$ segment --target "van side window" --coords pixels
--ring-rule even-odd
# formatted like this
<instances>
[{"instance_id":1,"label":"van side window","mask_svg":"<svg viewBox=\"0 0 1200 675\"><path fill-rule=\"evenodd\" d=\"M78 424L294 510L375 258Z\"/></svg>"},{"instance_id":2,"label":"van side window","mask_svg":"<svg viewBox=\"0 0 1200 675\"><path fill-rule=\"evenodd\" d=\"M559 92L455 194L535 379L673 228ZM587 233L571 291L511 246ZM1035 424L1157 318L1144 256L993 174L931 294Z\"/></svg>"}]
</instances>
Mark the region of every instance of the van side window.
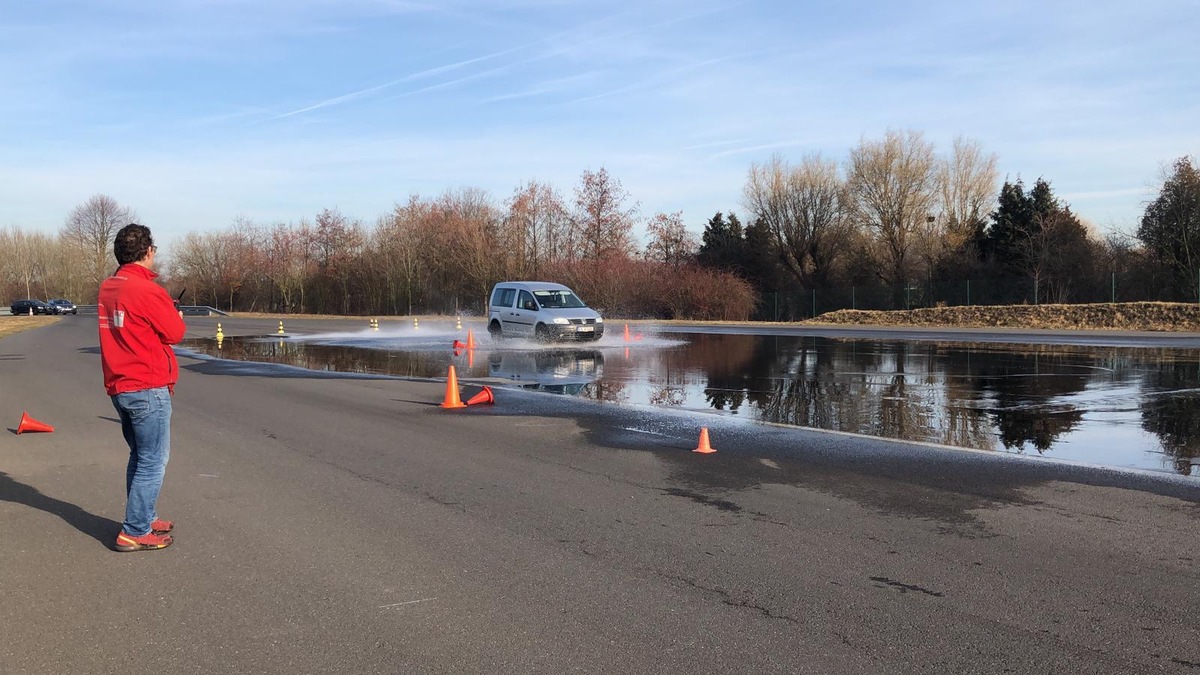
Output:
<instances>
[{"instance_id":1,"label":"van side window","mask_svg":"<svg viewBox=\"0 0 1200 675\"><path fill-rule=\"evenodd\" d=\"M531 293L527 291L521 290L519 298L519 308L527 310L537 310L537 306Z\"/></svg>"},{"instance_id":2,"label":"van side window","mask_svg":"<svg viewBox=\"0 0 1200 675\"><path fill-rule=\"evenodd\" d=\"M491 303L494 306L511 308L516 294L516 289L508 288L498 288L494 291Z\"/></svg>"}]
</instances>

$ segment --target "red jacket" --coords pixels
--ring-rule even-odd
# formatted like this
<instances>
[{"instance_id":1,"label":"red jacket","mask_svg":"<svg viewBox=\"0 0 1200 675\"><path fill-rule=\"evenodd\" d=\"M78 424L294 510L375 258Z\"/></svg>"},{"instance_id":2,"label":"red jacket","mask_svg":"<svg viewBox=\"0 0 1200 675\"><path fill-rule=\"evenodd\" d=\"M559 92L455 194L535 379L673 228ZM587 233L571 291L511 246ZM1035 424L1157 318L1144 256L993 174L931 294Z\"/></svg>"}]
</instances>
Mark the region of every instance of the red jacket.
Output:
<instances>
[{"instance_id":1,"label":"red jacket","mask_svg":"<svg viewBox=\"0 0 1200 675\"><path fill-rule=\"evenodd\" d=\"M178 364L170 346L182 340L186 326L167 291L152 280L158 275L139 264L125 264L101 284L98 297L99 335L105 389L109 395L167 386L172 389L178 378Z\"/></svg>"}]
</instances>

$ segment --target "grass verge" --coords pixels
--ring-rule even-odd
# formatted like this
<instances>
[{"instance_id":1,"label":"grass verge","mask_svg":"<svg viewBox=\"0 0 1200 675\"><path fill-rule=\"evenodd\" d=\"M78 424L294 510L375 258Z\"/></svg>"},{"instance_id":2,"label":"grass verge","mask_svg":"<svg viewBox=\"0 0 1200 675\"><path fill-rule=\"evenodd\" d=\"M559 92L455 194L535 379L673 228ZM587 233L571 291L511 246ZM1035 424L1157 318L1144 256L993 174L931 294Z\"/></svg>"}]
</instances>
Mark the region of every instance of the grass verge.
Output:
<instances>
[{"instance_id":1,"label":"grass verge","mask_svg":"<svg viewBox=\"0 0 1200 675\"><path fill-rule=\"evenodd\" d=\"M45 326L55 322L59 321L61 317L53 316L0 316L0 338L19 332Z\"/></svg>"}]
</instances>

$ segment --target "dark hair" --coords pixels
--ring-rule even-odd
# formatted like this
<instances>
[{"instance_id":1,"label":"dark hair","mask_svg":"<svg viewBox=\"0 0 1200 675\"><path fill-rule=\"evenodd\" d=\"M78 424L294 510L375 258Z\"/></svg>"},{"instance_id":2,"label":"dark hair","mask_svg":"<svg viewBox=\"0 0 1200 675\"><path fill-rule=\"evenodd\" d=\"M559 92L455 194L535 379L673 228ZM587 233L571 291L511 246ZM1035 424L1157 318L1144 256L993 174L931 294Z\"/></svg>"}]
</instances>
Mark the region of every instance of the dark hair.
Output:
<instances>
[{"instance_id":1,"label":"dark hair","mask_svg":"<svg viewBox=\"0 0 1200 675\"><path fill-rule=\"evenodd\" d=\"M119 264L123 265L139 261L145 258L153 244L150 229L140 224L130 223L117 232L114 241L114 254Z\"/></svg>"}]
</instances>

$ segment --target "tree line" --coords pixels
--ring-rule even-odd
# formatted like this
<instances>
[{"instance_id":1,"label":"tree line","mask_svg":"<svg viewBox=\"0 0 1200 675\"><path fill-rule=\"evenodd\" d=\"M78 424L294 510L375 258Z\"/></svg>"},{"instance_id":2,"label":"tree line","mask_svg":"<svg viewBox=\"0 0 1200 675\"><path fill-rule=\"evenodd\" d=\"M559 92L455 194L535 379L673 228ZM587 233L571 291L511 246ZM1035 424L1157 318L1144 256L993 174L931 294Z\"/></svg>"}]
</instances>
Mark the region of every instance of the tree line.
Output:
<instances>
[{"instance_id":1,"label":"tree line","mask_svg":"<svg viewBox=\"0 0 1200 675\"><path fill-rule=\"evenodd\" d=\"M541 279L567 283L594 305L613 315L695 319L802 318L817 311L807 298L851 287L857 293L837 302L846 307L870 296L879 309L964 302L938 290L967 284L966 303L1009 303L1032 302L1092 302L1113 299L1119 277L1122 299L1198 301L1200 292L1200 175L1191 157L1180 158L1166 171L1158 197L1148 204L1135 231L1101 236L1080 220L1043 177L1028 186L1021 178L999 180L996 157L975 141L959 137L943 155L918 131L889 131L880 139L864 139L840 161L813 152L792 163L780 154L749 166L741 200L742 218L732 210L708 218L699 237L687 229L682 212L640 215L639 205L608 170L584 171L568 197L548 183L530 179L502 201L477 188L450 189L435 197L411 196L369 224L327 208L310 219L262 224L239 218L223 229L188 233L173 243L163 280L175 293L186 289L185 301L229 310L379 315L481 312L491 285L505 279ZM97 195L72 210L57 235L29 233L14 225L0 232L0 287L12 297L68 297L84 304L93 301L100 281L115 268L110 242L117 229L138 216L108 195ZM991 280L990 295L970 297L970 280ZM643 223L647 242L640 244L632 232Z\"/></svg>"}]
</instances>

